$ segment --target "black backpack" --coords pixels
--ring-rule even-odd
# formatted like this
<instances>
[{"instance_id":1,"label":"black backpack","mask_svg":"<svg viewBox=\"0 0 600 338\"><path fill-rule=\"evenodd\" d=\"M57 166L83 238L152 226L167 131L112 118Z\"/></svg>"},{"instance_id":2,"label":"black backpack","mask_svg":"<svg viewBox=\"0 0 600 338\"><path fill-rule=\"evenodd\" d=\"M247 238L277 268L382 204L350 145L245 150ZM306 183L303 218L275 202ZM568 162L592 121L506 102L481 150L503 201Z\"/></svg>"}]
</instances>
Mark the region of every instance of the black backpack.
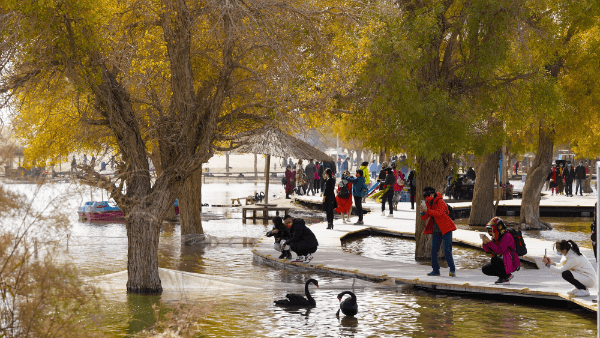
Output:
<instances>
[{"instance_id":1,"label":"black backpack","mask_svg":"<svg viewBox=\"0 0 600 338\"><path fill-rule=\"evenodd\" d=\"M521 230L517 230L512 228L507 228L507 230L513 237L516 246L516 250L514 250L517 254L519 257L523 256L527 254L527 250L526 245L523 238Z\"/></svg>"},{"instance_id":2,"label":"black backpack","mask_svg":"<svg viewBox=\"0 0 600 338\"><path fill-rule=\"evenodd\" d=\"M338 196L341 198L348 198L350 197L350 193L347 184L343 183L343 181L342 180L342 185L338 193Z\"/></svg>"},{"instance_id":3,"label":"black backpack","mask_svg":"<svg viewBox=\"0 0 600 338\"><path fill-rule=\"evenodd\" d=\"M282 185L286 186L285 185L287 184L287 181L285 177L283 177L282 180Z\"/></svg>"},{"instance_id":4,"label":"black backpack","mask_svg":"<svg viewBox=\"0 0 600 338\"><path fill-rule=\"evenodd\" d=\"M455 220L456 216L455 217L455 213L452 207L448 204L446 204L448 209L448 216L452 219L450 220Z\"/></svg>"}]
</instances>

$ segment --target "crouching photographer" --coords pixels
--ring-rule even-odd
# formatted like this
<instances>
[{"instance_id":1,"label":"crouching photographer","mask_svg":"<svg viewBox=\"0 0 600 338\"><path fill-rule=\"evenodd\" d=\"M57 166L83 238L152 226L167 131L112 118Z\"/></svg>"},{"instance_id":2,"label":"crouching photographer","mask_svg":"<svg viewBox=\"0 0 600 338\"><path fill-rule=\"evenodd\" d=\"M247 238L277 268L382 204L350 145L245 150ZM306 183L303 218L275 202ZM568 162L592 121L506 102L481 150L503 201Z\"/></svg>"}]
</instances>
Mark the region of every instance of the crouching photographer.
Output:
<instances>
[{"instance_id":1,"label":"crouching photographer","mask_svg":"<svg viewBox=\"0 0 600 338\"><path fill-rule=\"evenodd\" d=\"M291 233L289 228L284 225L281 217L275 217L273 220L274 228L265 234L268 237L275 237L274 249L282 254L277 258L282 259L291 259L292 257L290 250L290 246L285 244L291 237Z\"/></svg>"}]
</instances>

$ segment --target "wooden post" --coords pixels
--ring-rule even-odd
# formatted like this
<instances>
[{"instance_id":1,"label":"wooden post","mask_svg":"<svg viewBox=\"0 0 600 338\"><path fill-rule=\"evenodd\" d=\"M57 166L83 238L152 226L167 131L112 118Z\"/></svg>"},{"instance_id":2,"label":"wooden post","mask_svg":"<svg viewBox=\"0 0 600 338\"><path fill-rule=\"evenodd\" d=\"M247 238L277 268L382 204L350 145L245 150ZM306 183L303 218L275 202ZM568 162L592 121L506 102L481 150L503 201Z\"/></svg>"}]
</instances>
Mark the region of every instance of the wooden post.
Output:
<instances>
[{"instance_id":1,"label":"wooden post","mask_svg":"<svg viewBox=\"0 0 600 338\"><path fill-rule=\"evenodd\" d=\"M229 151L227 151L226 154L226 177L229 177Z\"/></svg>"},{"instance_id":2,"label":"wooden post","mask_svg":"<svg viewBox=\"0 0 600 338\"><path fill-rule=\"evenodd\" d=\"M269 193L270 169L270 163L271 155L266 155L266 166L265 173L266 177L265 195L265 199L264 203L267 204L268 204L269 198Z\"/></svg>"},{"instance_id":3,"label":"wooden post","mask_svg":"<svg viewBox=\"0 0 600 338\"><path fill-rule=\"evenodd\" d=\"M258 154L254 153L254 177L257 178L257 155Z\"/></svg>"}]
</instances>

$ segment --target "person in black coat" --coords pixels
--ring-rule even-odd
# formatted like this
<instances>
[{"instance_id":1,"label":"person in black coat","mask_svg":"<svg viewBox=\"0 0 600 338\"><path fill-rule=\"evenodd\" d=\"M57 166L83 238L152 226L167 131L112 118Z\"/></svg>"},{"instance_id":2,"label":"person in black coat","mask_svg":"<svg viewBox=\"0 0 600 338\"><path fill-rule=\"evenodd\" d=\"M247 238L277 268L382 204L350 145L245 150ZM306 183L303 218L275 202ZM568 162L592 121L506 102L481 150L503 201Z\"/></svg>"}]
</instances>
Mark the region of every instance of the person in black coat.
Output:
<instances>
[{"instance_id":1,"label":"person in black coat","mask_svg":"<svg viewBox=\"0 0 600 338\"><path fill-rule=\"evenodd\" d=\"M381 184L385 181L386 175L386 169L388 166L387 162L383 161L385 162L382 162L382 166L378 176L377 182L379 183L379 190L383 190L383 184Z\"/></svg>"},{"instance_id":2,"label":"person in black coat","mask_svg":"<svg viewBox=\"0 0 600 338\"><path fill-rule=\"evenodd\" d=\"M469 168L466 173L466 177L474 181L476 180L476 173L472 167L469 167Z\"/></svg>"},{"instance_id":3,"label":"person in black coat","mask_svg":"<svg viewBox=\"0 0 600 338\"><path fill-rule=\"evenodd\" d=\"M389 205L389 209L390 213L389 213L388 217L393 217L393 204L394 188L394 184L396 180L391 167L388 167L385 169L386 173L385 181L379 184L383 184L383 189L388 188L387 192L381 197L381 202L382 216L385 216L385 205L387 200Z\"/></svg>"},{"instance_id":4,"label":"person in black coat","mask_svg":"<svg viewBox=\"0 0 600 338\"><path fill-rule=\"evenodd\" d=\"M307 263L313 258L312 254L316 252L319 244L313 232L305 225L305 221L302 219L295 219L288 215L284 217L284 224L290 227L291 237L285 243L290 246L291 250L297 254L297 258L292 261Z\"/></svg>"},{"instance_id":5,"label":"person in black coat","mask_svg":"<svg viewBox=\"0 0 600 338\"><path fill-rule=\"evenodd\" d=\"M277 258L282 259L290 259L292 258L289 245L281 245L281 242L285 243L287 241L292 237L290 230L283 222L280 216L273 219L274 228L270 231L266 233L267 237L275 237L274 249L281 252L281 255Z\"/></svg>"},{"instance_id":6,"label":"person in black coat","mask_svg":"<svg viewBox=\"0 0 600 338\"><path fill-rule=\"evenodd\" d=\"M577 196L578 190L581 196L582 196L583 181L586 179L586 170L581 161L580 161L578 166L575 169L575 174L576 186L575 193Z\"/></svg>"},{"instance_id":7,"label":"person in black coat","mask_svg":"<svg viewBox=\"0 0 600 338\"><path fill-rule=\"evenodd\" d=\"M414 209L414 205L416 198L416 175L414 170L411 170L408 176L409 189L410 195L411 209L415 210Z\"/></svg>"},{"instance_id":8,"label":"person in black coat","mask_svg":"<svg viewBox=\"0 0 600 338\"><path fill-rule=\"evenodd\" d=\"M573 196L572 191L572 187L573 181L575 177L575 172L571 164L569 163L568 163L563 175L564 176L565 184L565 194L568 198Z\"/></svg>"},{"instance_id":9,"label":"person in black coat","mask_svg":"<svg viewBox=\"0 0 600 338\"><path fill-rule=\"evenodd\" d=\"M336 181L330 168L327 168L325 172L326 181L325 184L325 189L323 193L323 210L326 212L328 225L327 229L333 229L334 208L337 208L337 204L335 191L335 187Z\"/></svg>"}]
</instances>

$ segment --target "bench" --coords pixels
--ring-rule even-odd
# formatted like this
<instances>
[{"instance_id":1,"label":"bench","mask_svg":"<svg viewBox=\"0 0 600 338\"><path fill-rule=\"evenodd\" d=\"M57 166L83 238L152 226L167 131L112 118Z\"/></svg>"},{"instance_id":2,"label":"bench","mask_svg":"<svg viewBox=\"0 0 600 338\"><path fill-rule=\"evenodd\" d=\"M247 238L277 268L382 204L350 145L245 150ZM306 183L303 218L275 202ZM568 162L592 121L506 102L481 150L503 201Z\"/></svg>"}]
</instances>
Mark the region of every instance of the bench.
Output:
<instances>
[{"instance_id":1,"label":"bench","mask_svg":"<svg viewBox=\"0 0 600 338\"><path fill-rule=\"evenodd\" d=\"M247 196L249 197L231 198L231 203L232 205L236 205L235 201L236 203L237 201L237 205L249 205L254 204L254 196ZM241 203L241 200L245 200L245 203Z\"/></svg>"},{"instance_id":2,"label":"bench","mask_svg":"<svg viewBox=\"0 0 600 338\"><path fill-rule=\"evenodd\" d=\"M289 214L290 207L275 207L267 206L269 207L261 206L254 206L250 207L242 207L242 221L244 222L248 219L252 219L254 223L258 219L262 219L264 223L268 222L269 218L270 218L269 213L271 211L275 211L275 216L280 216L280 212L283 212L283 215ZM252 216L248 216L248 212L252 212ZM260 215L257 215L257 211L260 211Z\"/></svg>"}]
</instances>

